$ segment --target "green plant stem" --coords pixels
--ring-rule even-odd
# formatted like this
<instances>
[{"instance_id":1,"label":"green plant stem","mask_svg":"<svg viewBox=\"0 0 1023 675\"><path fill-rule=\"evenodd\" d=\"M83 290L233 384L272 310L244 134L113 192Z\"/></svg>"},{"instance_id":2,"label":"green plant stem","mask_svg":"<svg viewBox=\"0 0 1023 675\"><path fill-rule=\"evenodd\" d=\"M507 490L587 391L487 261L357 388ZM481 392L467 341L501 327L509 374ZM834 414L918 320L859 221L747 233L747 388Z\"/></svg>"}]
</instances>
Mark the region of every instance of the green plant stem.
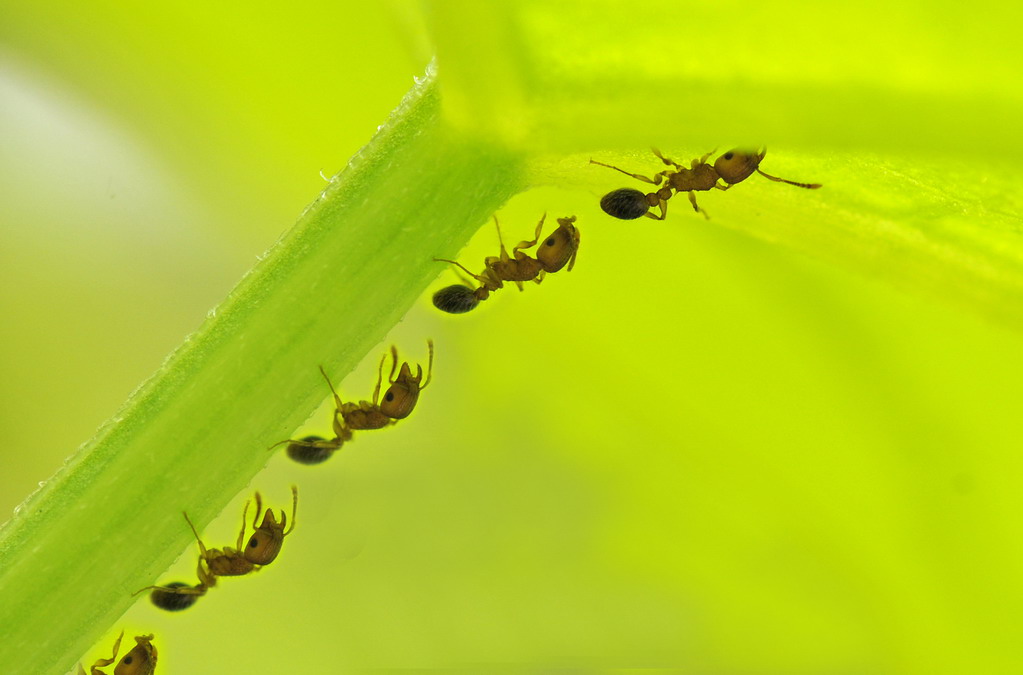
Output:
<instances>
[{"instance_id":1,"label":"green plant stem","mask_svg":"<svg viewBox=\"0 0 1023 675\"><path fill-rule=\"evenodd\" d=\"M338 380L351 370L405 313L443 268L432 257L452 257L485 219L524 184L517 156L454 132L444 123L436 79L431 72L406 98L390 121L302 215L296 225L239 284L227 299L65 466L22 505L0 532L0 662L7 672L48 673L67 668L134 602L131 593L153 582L193 539L180 514L185 508L201 529L263 468L273 453L266 448L289 435L325 397L318 364Z\"/></svg>"}]
</instances>

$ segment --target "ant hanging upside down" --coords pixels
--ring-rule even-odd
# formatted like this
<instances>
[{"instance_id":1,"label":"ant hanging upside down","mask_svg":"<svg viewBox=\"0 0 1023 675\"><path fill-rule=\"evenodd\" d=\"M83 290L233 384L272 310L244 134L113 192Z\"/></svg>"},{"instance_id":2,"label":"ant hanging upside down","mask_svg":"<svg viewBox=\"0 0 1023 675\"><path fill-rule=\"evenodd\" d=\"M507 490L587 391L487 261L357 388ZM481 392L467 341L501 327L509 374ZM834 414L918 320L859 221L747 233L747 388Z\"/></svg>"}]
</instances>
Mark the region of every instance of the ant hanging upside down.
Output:
<instances>
[{"instance_id":1,"label":"ant hanging upside down","mask_svg":"<svg viewBox=\"0 0 1023 675\"><path fill-rule=\"evenodd\" d=\"M472 273L457 261L435 258L434 260L455 265L481 284L475 289L463 284L451 285L436 292L433 297L433 305L446 313L458 314L471 311L493 291L502 288L505 282L514 282L521 292L525 281L541 282L546 274L559 271L567 265L567 270L571 271L574 265L580 241L579 230L574 226L575 216L558 219L559 227L551 233L537 249L535 259L529 256L523 251L537 245L546 215L544 213L536 227L533 240L519 242L512 250L511 256L506 252L496 215L494 219L500 245L500 256L485 257L485 269L478 275Z\"/></svg>"},{"instance_id":2,"label":"ant hanging upside down","mask_svg":"<svg viewBox=\"0 0 1023 675\"><path fill-rule=\"evenodd\" d=\"M398 369L398 352L396 346L391 346L392 367L388 380L390 385L380 402L380 390L383 379L383 365L387 355L382 356L378 370L378 379L371 401L343 402L322 366L320 370L333 395L335 403L333 426L334 438L328 439L318 436L308 436L301 439L289 439L278 443L270 448L288 443L287 453L290 458L302 464L317 464L325 461L347 441L352 439L352 431L381 429L409 416L415 408L421 390L426 388L432 377L432 366L434 355L433 340L427 340L429 355L427 374L424 382L422 367L417 364L417 374L412 376L411 368L407 360Z\"/></svg>"},{"instance_id":3,"label":"ant hanging upside down","mask_svg":"<svg viewBox=\"0 0 1023 675\"><path fill-rule=\"evenodd\" d=\"M242 525L235 548L228 547L207 549L187 513L183 514L196 537L200 550L197 568L198 584L191 586L181 582L176 582L163 586L152 586L141 589L136 594L146 590L152 590L150 598L154 605L168 611L179 611L189 607L210 588L216 585L217 577L246 575L272 563L280 553L284 538L294 529L297 506L297 488L292 486L293 503L291 527L287 528L287 515L282 509L279 520L272 509L262 510L262 498L259 492L255 492L256 512L252 525L253 531L249 539L245 540L249 502L245 506ZM261 512L264 520L259 522Z\"/></svg>"},{"instance_id":4,"label":"ant hanging upside down","mask_svg":"<svg viewBox=\"0 0 1023 675\"><path fill-rule=\"evenodd\" d=\"M666 165L675 167L655 174L652 178L627 172L617 167L590 159L590 163L610 168L647 183L660 186L663 180L664 185L654 192L645 194L637 189L623 188L610 192L601 199L600 206L607 214L620 219L629 220L644 216L660 220L666 218L667 200L675 194L686 192L694 209L709 219L708 213L697 205L695 191L726 190L757 172L770 180L808 189L819 189L821 184L796 182L769 175L760 170L759 166L766 154L765 147L756 152L734 149L721 155L712 165L707 162L714 150L692 161L688 169L661 154L657 149L653 148L653 153ZM654 207L659 207L659 215L649 212Z\"/></svg>"},{"instance_id":5,"label":"ant hanging upside down","mask_svg":"<svg viewBox=\"0 0 1023 675\"><path fill-rule=\"evenodd\" d=\"M106 675L105 671L99 669L117 663L112 675L150 675L154 673L158 658L158 652L152 641L155 635L135 636L136 644L119 662L116 657L124 634L123 630L114 643L112 656L108 659L98 659L90 668L89 675ZM80 662L78 666L78 675L87 675Z\"/></svg>"}]
</instances>

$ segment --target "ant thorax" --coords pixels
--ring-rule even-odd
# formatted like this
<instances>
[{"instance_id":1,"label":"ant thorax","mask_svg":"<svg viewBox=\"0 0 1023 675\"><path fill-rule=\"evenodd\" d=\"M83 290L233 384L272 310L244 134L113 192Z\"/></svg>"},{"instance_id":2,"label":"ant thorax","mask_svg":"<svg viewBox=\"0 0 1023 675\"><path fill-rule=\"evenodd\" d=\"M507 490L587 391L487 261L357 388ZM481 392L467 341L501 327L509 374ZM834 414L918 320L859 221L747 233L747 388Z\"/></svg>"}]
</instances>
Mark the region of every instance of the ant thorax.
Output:
<instances>
[{"instance_id":1,"label":"ant thorax","mask_svg":"<svg viewBox=\"0 0 1023 675\"><path fill-rule=\"evenodd\" d=\"M544 270L539 260L523 255L522 257L509 260L498 260L488 264L488 268L493 271L498 279L498 284L502 281L530 281L537 277L539 273Z\"/></svg>"},{"instance_id":2,"label":"ant thorax","mask_svg":"<svg viewBox=\"0 0 1023 675\"><path fill-rule=\"evenodd\" d=\"M691 169L681 169L669 176L668 181L671 187L678 192L703 191L713 189L719 177L717 172L710 164L702 163Z\"/></svg>"},{"instance_id":3,"label":"ant thorax","mask_svg":"<svg viewBox=\"0 0 1023 675\"><path fill-rule=\"evenodd\" d=\"M222 550L216 549L209 549L208 554L207 565L211 573L215 576L242 576L251 572L254 567L253 563L245 558L240 552L228 547Z\"/></svg>"},{"instance_id":4,"label":"ant thorax","mask_svg":"<svg viewBox=\"0 0 1023 675\"><path fill-rule=\"evenodd\" d=\"M348 430L369 430L380 429L392 424L393 420L381 412L378 406L367 401L362 401L358 404L348 403L344 404L341 413Z\"/></svg>"}]
</instances>

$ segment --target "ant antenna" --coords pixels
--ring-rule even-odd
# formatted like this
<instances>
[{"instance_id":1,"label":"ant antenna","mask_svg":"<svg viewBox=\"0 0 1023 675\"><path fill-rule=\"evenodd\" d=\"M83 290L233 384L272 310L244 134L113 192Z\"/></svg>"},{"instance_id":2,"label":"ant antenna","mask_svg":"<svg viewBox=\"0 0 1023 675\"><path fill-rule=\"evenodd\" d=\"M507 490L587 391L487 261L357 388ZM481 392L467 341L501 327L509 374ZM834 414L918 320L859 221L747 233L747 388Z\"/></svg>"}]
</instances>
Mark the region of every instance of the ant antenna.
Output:
<instances>
[{"instance_id":1,"label":"ant antenna","mask_svg":"<svg viewBox=\"0 0 1023 675\"><path fill-rule=\"evenodd\" d=\"M816 183L802 183L789 180L769 175L758 168L756 170L759 174L772 181L786 183L795 186L808 189L818 189L822 187L822 184Z\"/></svg>"}]
</instances>

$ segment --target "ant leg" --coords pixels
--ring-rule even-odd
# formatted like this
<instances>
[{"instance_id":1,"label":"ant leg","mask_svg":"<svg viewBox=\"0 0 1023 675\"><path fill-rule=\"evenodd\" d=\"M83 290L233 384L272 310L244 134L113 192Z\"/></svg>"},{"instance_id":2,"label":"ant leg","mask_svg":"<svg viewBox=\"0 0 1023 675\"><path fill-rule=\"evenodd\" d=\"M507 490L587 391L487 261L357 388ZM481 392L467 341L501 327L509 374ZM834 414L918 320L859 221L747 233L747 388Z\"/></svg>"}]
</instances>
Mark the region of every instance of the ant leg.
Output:
<instances>
[{"instance_id":1,"label":"ant leg","mask_svg":"<svg viewBox=\"0 0 1023 675\"><path fill-rule=\"evenodd\" d=\"M392 361L392 368L389 375L389 383L394 384L395 380L394 377L397 369L398 359L398 352L396 346L392 345L391 349ZM376 404L376 399L374 399L374 404Z\"/></svg>"},{"instance_id":2,"label":"ant leg","mask_svg":"<svg viewBox=\"0 0 1023 675\"><path fill-rule=\"evenodd\" d=\"M243 544L245 537L247 514L251 500L247 500L243 512L242 524L236 544L236 550L240 551L244 551ZM257 513L254 521L253 528L257 527L256 523L258 520L259 511L261 508L261 499L257 490L256 494L257 498Z\"/></svg>"},{"instance_id":3,"label":"ant leg","mask_svg":"<svg viewBox=\"0 0 1023 675\"><path fill-rule=\"evenodd\" d=\"M341 412L336 409L335 414L334 430L337 437L334 439L321 439L313 441L309 441L301 439L286 439L276 443L268 448L269 451L283 444L296 445L301 447L322 448L336 450L340 448L343 443L350 435L346 438L343 434L347 431L342 424L338 424L338 416Z\"/></svg>"},{"instance_id":4,"label":"ant leg","mask_svg":"<svg viewBox=\"0 0 1023 675\"><path fill-rule=\"evenodd\" d=\"M432 339L427 339L429 358L427 376L425 382L420 387L420 392L430 383L432 376L432 366L434 358L434 344Z\"/></svg>"},{"instance_id":5,"label":"ant leg","mask_svg":"<svg viewBox=\"0 0 1023 675\"><path fill-rule=\"evenodd\" d=\"M544 278L546 274L546 270L540 270L536 277L532 280L535 284L540 284Z\"/></svg>"},{"instance_id":6,"label":"ant leg","mask_svg":"<svg viewBox=\"0 0 1023 675\"><path fill-rule=\"evenodd\" d=\"M660 199L659 201L660 215L656 215L648 211L643 215L652 219L659 220L664 220L666 216L667 207L666 200Z\"/></svg>"},{"instance_id":7,"label":"ant leg","mask_svg":"<svg viewBox=\"0 0 1023 675\"><path fill-rule=\"evenodd\" d=\"M485 258L485 268L481 276L476 277L479 281L481 285L477 292L481 289L485 289L487 292L503 288L504 282L497 273L493 271L493 266L501 260L497 257L493 256L489 256Z\"/></svg>"},{"instance_id":8,"label":"ant leg","mask_svg":"<svg viewBox=\"0 0 1023 675\"><path fill-rule=\"evenodd\" d=\"M326 373L322 365L319 367L322 375L326 381L332 393L335 400L336 407L341 407L341 400L334 387L330 379Z\"/></svg>"},{"instance_id":9,"label":"ant leg","mask_svg":"<svg viewBox=\"0 0 1023 675\"><path fill-rule=\"evenodd\" d=\"M182 512L185 518L192 530L197 540L200 549L201 555L201 559L205 559L208 555L207 550L202 541L194 525L187 515L187 512Z\"/></svg>"},{"instance_id":10,"label":"ant leg","mask_svg":"<svg viewBox=\"0 0 1023 675\"><path fill-rule=\"evenodd\" d=\"M375 386L372 401L373 405L376 406L378 402L380 389L382 381L382 373L383 365L387 355L385 352L380 361L378 367L378 379Z\"/></svg>"},{"instance_id":11,"label":"ant leg","mask_svg":"<svg viewBox=\"0 0 1023 675\"><path fill-rule=\"evenodd\" d=\"M292 519L291 524L289 529L282 534L282 536L287 536L294 529L295 525L297 508L298 494L297 486L293 485L292 484L291 488L293 496L293 500Z\"/></svg>"},{"instance_id":12,"label":"ant leg","mask_svg":"<svg viewBox=\"0 0 1023 675\"><path fill-rule=\"evenodd\" d=\"M252 526L254 529L258 527L259 518L262 510L262 503L261 494L257 491L255 492L256 508L256 512ZM249 502L247 501L245 509L243 512L243 526L241 534L244 535L245 516L247 513ZM244 537L240 537L236 549L240 551L244 549L241 546Z\"/></svg>"},{"instance_id":13,"label":"ant leg","mask_svg":"<svg viewBox=\"0 0 1023 675\"><path fill-rule=\"evenodd\" d=\"M537 225L534 234L534 239L529 241L520 241L512 250L513 255L516 259L520 258L519 254L520 250L528 249L536 245L539 239L546 215L546 213L544 213Z\"/></svg>"},{"instance_id":14,"label":"ant leg","mask_svg":"<svg viewBox=\"0 0 1023 675\"><path fill-rule=\"evenodd\" d=\"M117 659L119 648L124 633L122 631L114 644L113 653L110 659L99 659L94 663L90 669L91 675L105 675L103 672L98 670L98 668L108 666L114 663Z\"/></svg>"},{"instance_id":15,"label":"ant leg","mask_svg":"<svg viewBox=\"0 0 1023 675\"><path fill-rule=\"evenodd\" d=\"M623 170L617 167L590 159L590 163L606 167L620 172L624 174L642 181L656 185L660 184L663 177L661 173L655 174L655 178L650 178L638 174L634 174Z\"/></svg>"},{"instance_id":16,"label":"ant leg","mask_svg":"<svg viewBox=\"0 0 1023 675\"><path fill-rule=\"evenodd\" d=\"M699 158L692 160L690 168L695 169L699 166L707 164L707 161L710 156L716 152L716 147L710 151Z\"/></svg>"},{"instance_id":17,"label":"ant leg","mask_svg":"<svg viewBox=\"0 0 1023 675\"><path fill-rule=\"evenodd\" d=\"M449 263L454 265L459 268L471 277L477 281L483 283L487 282L485 278L474 274L466 268L461 264L456 261L447 259L441 259L436 257L432 259L436 261Z\"/></svg>"},{"instance_id":18,"label":"ant leg","mask_svg":"<svg viewBox=\"0 0 1023 675\"><path fill-rule=\"evenodd\" d=\"M325 447L335 450L339 449L343 443L351 438L351 432L347 429L341 409L335 409L334 418L332 427L336 437L332 440L328 441L324 439L318 442L327 444Z\"/></svg>"},{"instance_id":19,"label":"ant leg","mask_svg":"<svg viewBox=\"0 0 1023 675\"><path fill-rule=\"evenodd\" d=\"M197 564L196 573L200 583L193 587L183 585L168 587L156 585L146 587L139 590L132 594L133 597L147 590L157 590L177 595L188 595L201 596L205 595L208 589L216 585L216 577L211 572L204 568L204 558L200 557Z\"/></svg>"},{"instance_id":20,"label":"ant leg","mask_svg":"<svg viewBox=\"0 0 1023 675\"><path fill-rule=\"evenodd\" d=\"M698 206L696 199L695 192L691 191L687 193L689 200L693 206L694 210L698 212L703 214L705 218L709 220L709 216L705 210Z\"/></svg>"},{"instance_id":21,"label":"ant leg","mask_svg":"<svg viewBox=\"0 0 1023 675\"><path fill-rule=\"evenodd\" d=\"M454 270L456 274L464 285L471 286L475 283L476 279L471 279L464 274L460 271Z\"/></svg>"},{"instance_id":22,"label":"ant leg","mask_svg":"<svg viewBox=\"0 0 1023 675\"><path fill-rule=\"evenodd\" d=\"M662 155L657 148L650 148L653 152L664 164L668 165L673 166L678 170L682 170L684 168L682 166L670 159Z\"/></svg>"},{"instance_id":23,"label":"ant leg","mask_svg":"<svg viewBox=\"0 0 1023 675\"><path fill-rule=\"evenodd\" d=\"M208 567L204 568L204 559L200 558L198 562L196 572L199 584L194 587L180 587L180 591L174 591L182 594L202 596L205 595L206 591L216 585L216 577Z\"/></svg>"},{"instance_id":24,"label":"ant leg","mask_svg":"<svg viewBox=\"0 0 1023 675\"><path fill-rule=\"evenodd\" d=\"M498 221L495 214L493 217L497 231L499 241L500 251L500 260L505 261L509 260L509 258L504 245Z\"/></svg>"},{"instance_id":25,"label":"ant leg","mask_svg":"<svg viewBox=\"0 0 1023 675\"><path fill-rule=\"evenodd\" d=\"M207 583L200 578L200 584L194 587L185 585L171 587L155 585L146 587L139 590L132 594L133 597L143 592L151 590L156 590L177 595L189 595L200 596L205 595L207 589L215 584L215 578L212 583ZM207 577L207 580L213 578L203 571L203 575Z\"/></svg>"},{"instance_id":26,"label":"ant leg","mask_svg":"<svg viewBox=\"0 0 1023 675\"><path fill-rule=\"evenodd\" d=\"M814 183L802 183L776 177L767 174L758 168L756 171L766 178L776 182L781 182L807 189L818 189L822 187L822 184Z\"/></svg>"},{"instance_id":27,"label":"ant leg","mask_svg":"<svg viewBox=\"0 0 1023 675\"><path fill-rule=\"evenodd\" d=\"M272 450L280 445L291 444L297 444L303 447L323 447L335 449L339 448L341 444L340 439L335 439L331 441L324 439L315 442L293 439L286 439L269 446L268 450ZM330 379L321 365L320 371L332 393L335 401L335 410L334 429L337 436L341 435L338 429L338 424L337 413L343 404Z\"/></svg>"}]
</instances>

